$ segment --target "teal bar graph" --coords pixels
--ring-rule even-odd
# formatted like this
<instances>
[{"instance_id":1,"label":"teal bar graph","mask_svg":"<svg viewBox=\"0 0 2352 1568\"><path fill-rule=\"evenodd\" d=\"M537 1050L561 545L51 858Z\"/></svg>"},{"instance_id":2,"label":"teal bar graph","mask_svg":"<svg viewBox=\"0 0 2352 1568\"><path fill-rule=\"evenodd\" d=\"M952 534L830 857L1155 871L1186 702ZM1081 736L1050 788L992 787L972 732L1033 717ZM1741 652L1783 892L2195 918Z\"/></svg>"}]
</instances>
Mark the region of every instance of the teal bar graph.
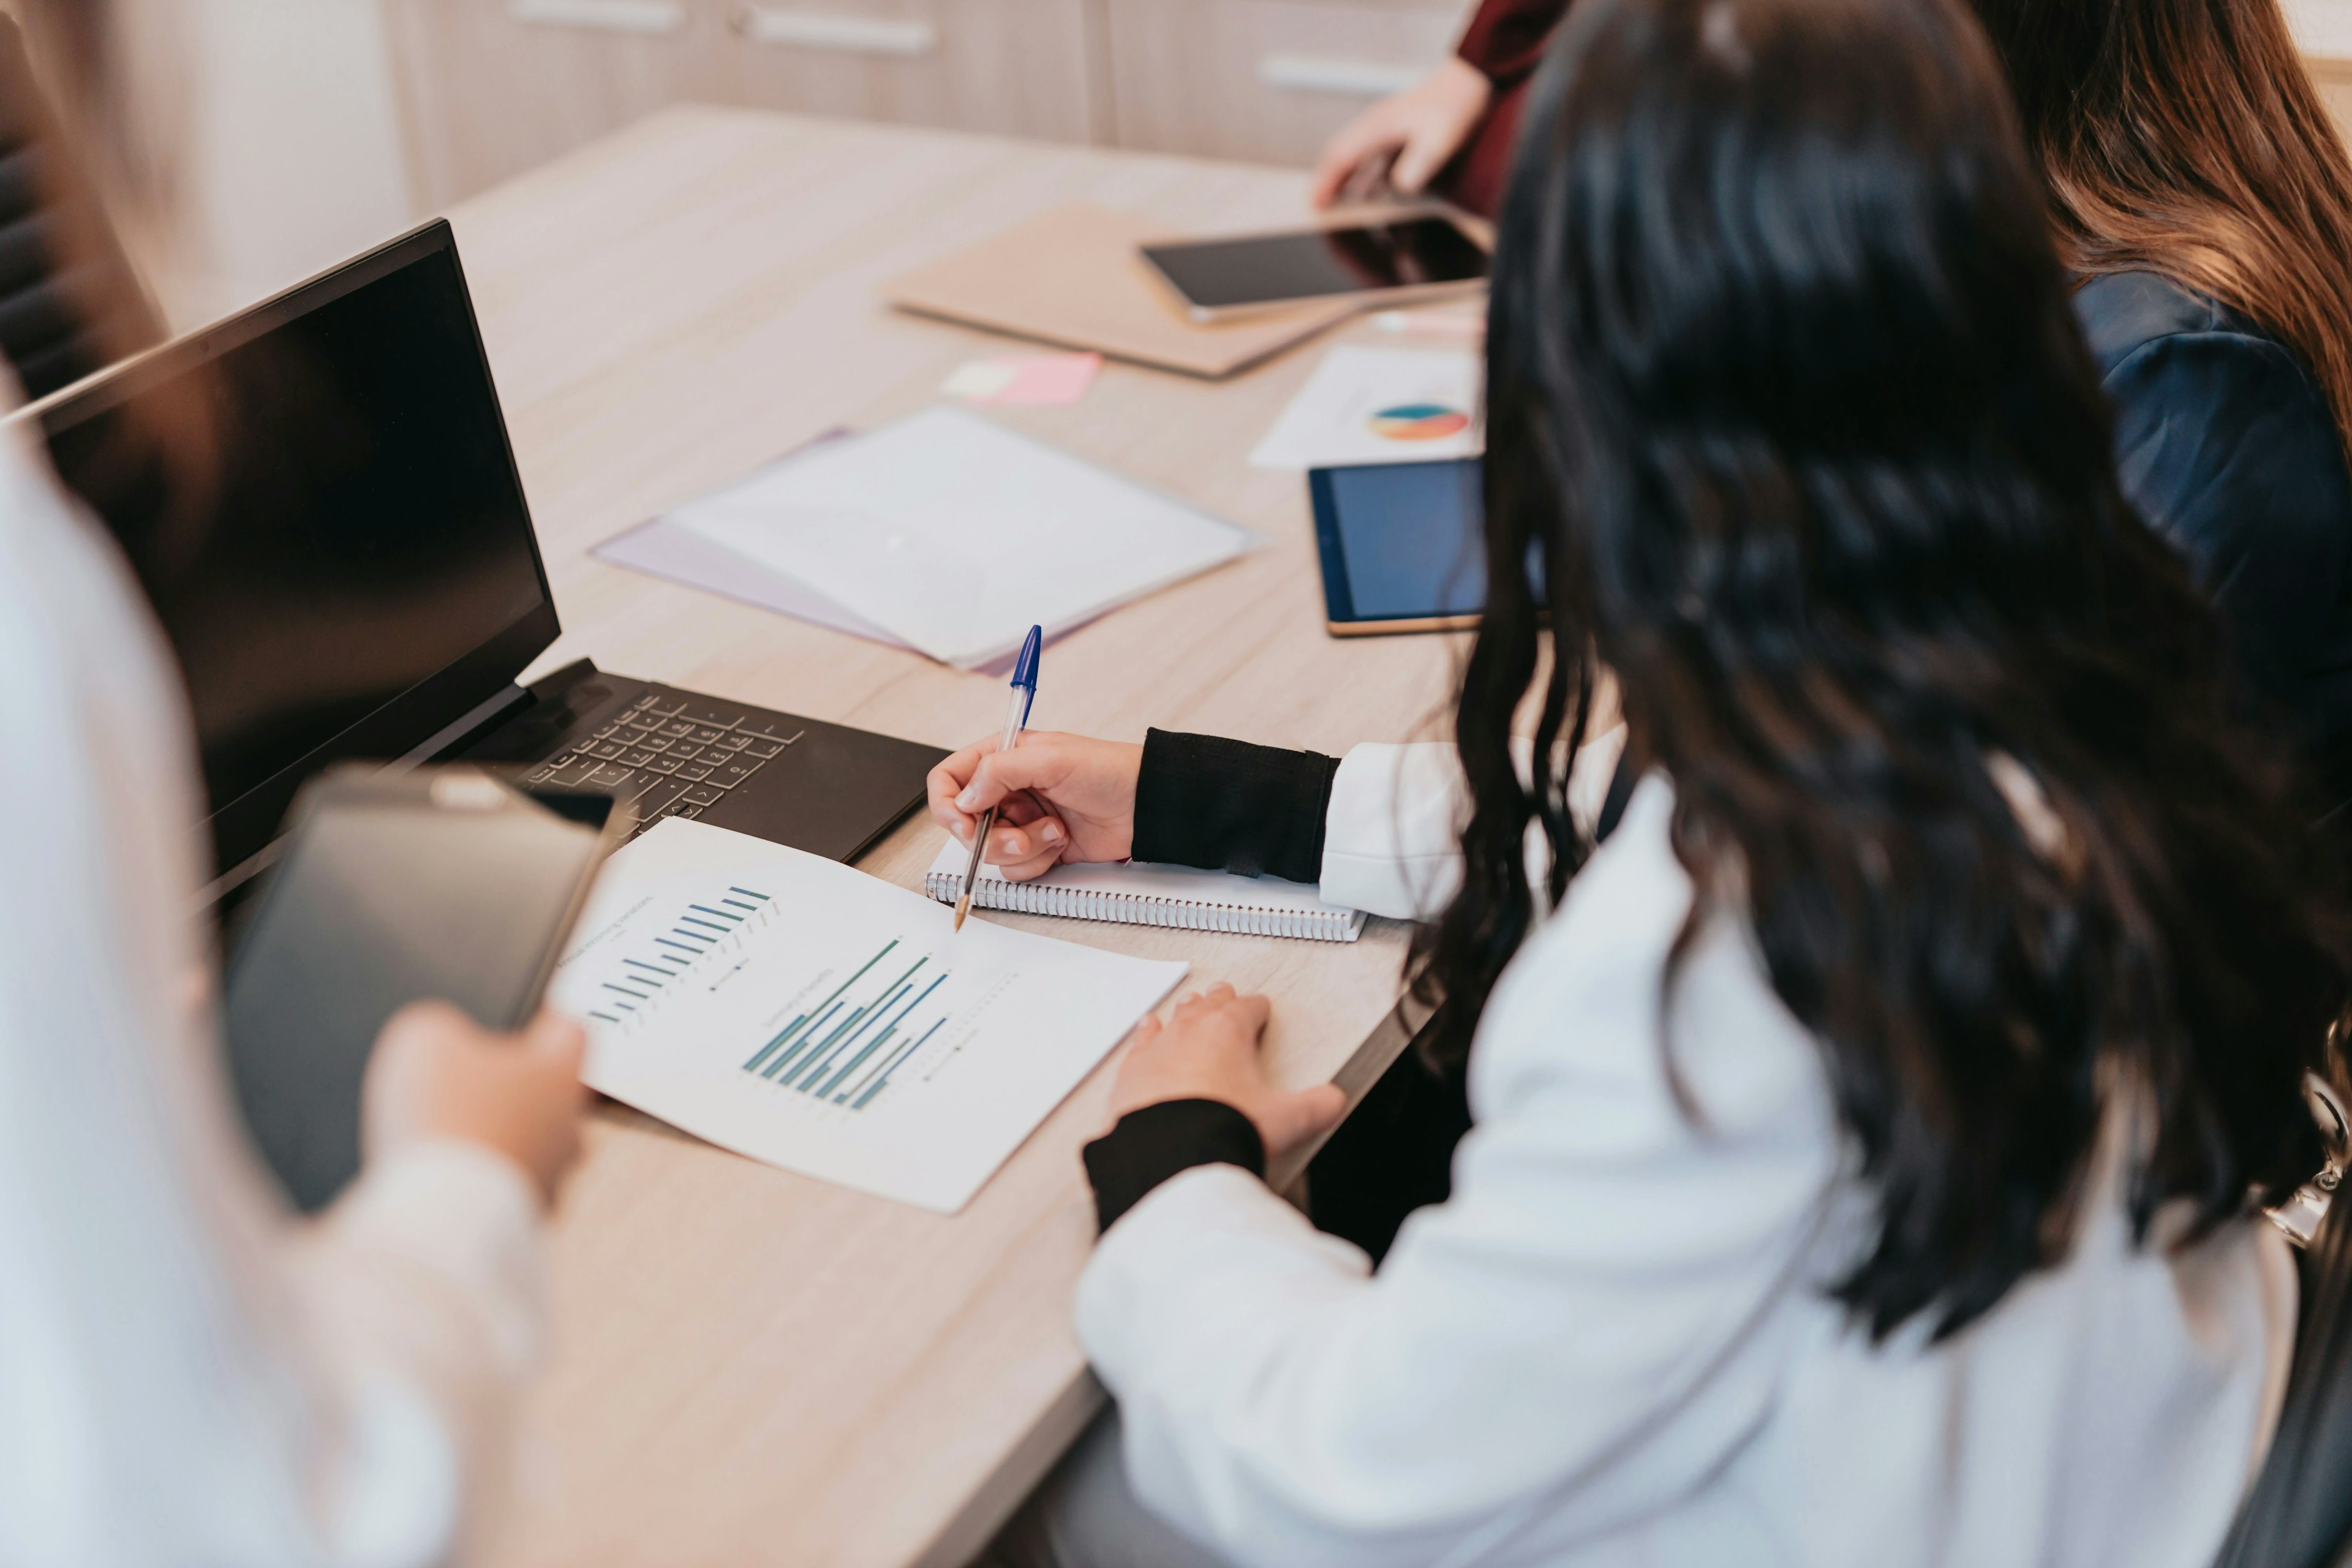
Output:
<instances>
[{"instance_id":1,"label":"teal bar graph","mask_svg":"<svg viewBox=\"0 0 2352 1568\"><path fill-rule=\"evenodd\" d=\"M933 960L928 953L893 973L879 967L905 941L895 937L868 957L819 1001L799 1008L740 1065L743 1072L821 1103L857 1110L873 1102L900 1067L939 1032L948 1019L936 1014L948 973L922 973ZM737 897L720 900L754 913L759 906L742 900L761 897L747 889L731 889Z\"/></svg>"},{"instance_id":2,"label":"teal bar graph","mask_svg":"<svg viewBox=\"0 0 2352 1568\"><path fill-rule=\"evenodd\" d=\"M759 1072L763 1060L772 1053L787 1044L810 1018L822 1015L830 1017L826 1011L859 979L901 943L895 937L863 964L822 1002L796 1019L743 1066L746 1072ZM772 1077L790 1056L798 1055L809 1037L803 1037L800 1044L793 1046L786 1055L769 1066L761 1075ZM815 1031L813 1027L808 1033L813 1037Z\"/></svg>"}]
</instances>

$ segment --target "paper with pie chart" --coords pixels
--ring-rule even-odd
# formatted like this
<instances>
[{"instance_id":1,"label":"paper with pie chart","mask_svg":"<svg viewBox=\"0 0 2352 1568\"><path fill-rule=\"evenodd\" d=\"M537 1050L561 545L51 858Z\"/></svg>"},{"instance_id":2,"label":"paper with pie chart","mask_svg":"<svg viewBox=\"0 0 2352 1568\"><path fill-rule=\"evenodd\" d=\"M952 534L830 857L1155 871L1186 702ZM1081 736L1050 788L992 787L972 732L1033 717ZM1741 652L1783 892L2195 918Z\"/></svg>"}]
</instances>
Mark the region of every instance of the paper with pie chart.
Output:
<instances>
[{"instance_id":1,"label":"paper with pie chart","mask_svg":"<svg viewBox=\"0 0 2352 1568\"><path fill-rule=\"evenodd\" d=\"M1475 456L1484 450L1480 404L1483 362L1477 354L1457 351L1376 348L1343 344L1331 350L1250 457L1253 467L1292 469L1423 461Z\"/></svg>"},{"instance_id":2,"label":"paper with pie chart","mask_svg":"<svg viewBox=\"0 0 2352 1568\"><path fill-rule=\"evenodd\" d=\"M946 1214L959 1209L1113 1047L1181 980L1186 964L1132 958L1003 926L977 915L955 932L948 907L840 864L696 821L667 820L614 855L605 868L549 986L550 1004L588 1024L587 1084L715 1144L778 1166Z\"/></svg>"}]
</instances>

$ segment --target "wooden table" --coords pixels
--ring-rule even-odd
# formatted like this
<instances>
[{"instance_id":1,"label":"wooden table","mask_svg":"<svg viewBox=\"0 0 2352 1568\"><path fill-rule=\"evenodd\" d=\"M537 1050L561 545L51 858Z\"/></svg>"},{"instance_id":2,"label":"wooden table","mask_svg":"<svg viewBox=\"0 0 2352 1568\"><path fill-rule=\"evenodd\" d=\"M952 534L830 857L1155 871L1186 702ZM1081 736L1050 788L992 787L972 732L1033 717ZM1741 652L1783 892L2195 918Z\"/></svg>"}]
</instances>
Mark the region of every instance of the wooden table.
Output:
<instances>
[{"instance_id":1,"label":"wooden table","mask_svg":"<svg viewBox=\"0 0 2352 1568\"><path fill-rule=\"evenodd\" d=\"M1002 713L1002 681L611 568L587 556L591 544L835 426L869 426L929 405L951 367L1007 341L894 313L876 302L877 281L1074 198L1145 213L1181 232L1296 223L1305 216L1302 174L1192 161L698 108L668 112L460 207L453 216L567 633L541 668L587 653L613 670L946 745L992 731ZM1067 1318L1094 1227L1076 1151L1104 1122L1108 1068L1097 1070L958 1216L941 1217L758 1165L614 1105L600 1110L554 1228L554 1360L528 1411L520 1502L499 1562L516 1564L960 1564L982 1545L1100 1404ZM1264 532L1264 550L1089 626L1048 651L1038 724L1135 740L1154 724L1338 752L1357 741L1435 737L1461 647L1456 639L1327 637L1302 479L1248 468L1244 458L1320 354L1314 346L1223 384L1113 364L1077 405L992 416ZM1038 920L1021 922L1071 942L1192 962L1194 984L1224 979L1276 999L1270 1047L1286 1080L1363 1085L1392 1058L1403 929L1378 921L1351 947ZM913 888L942 836L919 818L861 862L875 874Z\"/></svg>"}]
</instances>

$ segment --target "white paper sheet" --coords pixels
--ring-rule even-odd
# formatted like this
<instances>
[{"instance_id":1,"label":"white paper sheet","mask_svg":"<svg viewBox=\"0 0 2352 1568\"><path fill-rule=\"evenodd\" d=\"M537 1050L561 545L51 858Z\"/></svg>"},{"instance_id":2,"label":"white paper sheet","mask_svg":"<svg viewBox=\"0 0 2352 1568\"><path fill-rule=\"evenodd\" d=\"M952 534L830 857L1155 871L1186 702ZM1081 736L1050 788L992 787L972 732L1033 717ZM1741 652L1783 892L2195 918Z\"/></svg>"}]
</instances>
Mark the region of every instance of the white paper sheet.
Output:
<instances>
[{"instance_id":1,"label":"white paper sheet","mask_svg":"<svg viewBox=\"0 0 2352 1568\"><path fill-rule=\"evenodd\" d=\"M1288 469L1436 460L1476 455L1483 451L1483 426L1478 414L1483 361L1475 353L1454 351L1372 348L1343 345L1330 351L1249 458L1253 467Z\"/></svg>"},{"instance_id":2,"label":"white paper sheet","mask_svg":"<svg viewBox=\"0 0 2352 1568\"><path fill-rule=\"evenodd\" d=\"M941 661L967 668L983 666L1016 648L1033 623L1054 634L1234 557L1255 542L1245 531L960 410L939 407L852 440L821 446L670 511L667 520L811 588L869 624Z\"/></svg>"},{"instance_id":3,"label":"white paper sheet","mask_svg":"<svg viewBox=\"0 0 2352 1568\"><path fill-rule=\"evenodd\" d=\"M588 1021L590 1086L720 1146L773 1164L941 1213L959 1210L1069 1091L1183 976L1187 964L1138 960L1002 927L976 915L955 934L948 908L836 863L696 821L668 819L613 856L549 988L551 1005Z\"/></svg>"},{"instance_id":4,"label":"white paper sheet","mask_svg":"<svg viewBox=\"0 0 2352 1568\"><path fill-rule=\"evenodd\" d=\"M654 518L592 548L591 554L608 563L893 647L910 646L883 629L866 622L791 577L750 560L667 518Z\"/></svg>"}]
</instances>

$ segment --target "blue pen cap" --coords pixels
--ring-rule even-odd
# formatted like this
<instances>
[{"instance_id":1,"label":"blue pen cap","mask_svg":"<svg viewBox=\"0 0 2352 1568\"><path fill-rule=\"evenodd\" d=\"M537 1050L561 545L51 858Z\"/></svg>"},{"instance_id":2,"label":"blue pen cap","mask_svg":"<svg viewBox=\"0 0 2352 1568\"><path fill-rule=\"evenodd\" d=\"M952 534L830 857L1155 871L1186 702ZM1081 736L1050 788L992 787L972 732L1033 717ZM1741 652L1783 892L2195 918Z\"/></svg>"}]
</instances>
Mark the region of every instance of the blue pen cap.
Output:
<instances>
[{"instance_id":1,"label":"blue pen cap","mask_svg":"<svg viewBox=\"0 0 2352 1568\"><path fill-rule=\"evenodd\" d=\"M1042 626L1033 626L1023 645L1011 680L1011 686L1026 690L1029 703L1024 704L1023 723L1026 722L1028 704L1034 704L1042 644Z\"/></svg>"}]
</instances>

